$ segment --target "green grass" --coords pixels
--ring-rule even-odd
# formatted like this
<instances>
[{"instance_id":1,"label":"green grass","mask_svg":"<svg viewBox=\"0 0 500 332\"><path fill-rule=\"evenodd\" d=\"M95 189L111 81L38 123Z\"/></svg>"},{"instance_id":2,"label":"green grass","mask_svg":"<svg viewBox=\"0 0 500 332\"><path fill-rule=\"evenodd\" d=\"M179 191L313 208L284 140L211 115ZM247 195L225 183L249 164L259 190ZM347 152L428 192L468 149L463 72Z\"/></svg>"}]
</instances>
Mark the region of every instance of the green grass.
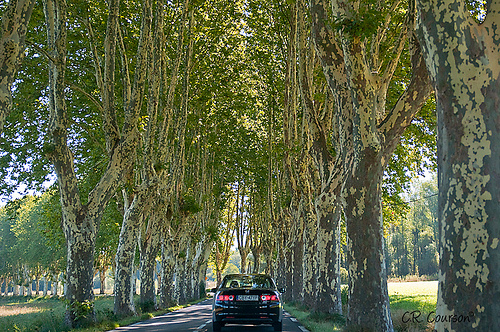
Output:
<instances>
[{"instance_id":1,"label":"green grass","mask_svg":"<svg viewBox=\"0 0 500 332\"><path fill-rule=\"evenodd\" d=\"M299 304L293 303L284 303L284 309L298 320L303 325L311 332L322 332L341 331L345 324L345 318L341 315L320 314L316 313L312 313L308 312L306 308Z\"/></svg>"},{"instance_id":2,"label":"green grass","mask_svg":"<svg viewBox=\"0 0 500 332\"><path fill-rule=\"evenodd\" d=\"M11 332L55 332L70 331L63 325L65 309L65 303L59 299L47 297L2 297L0 301L0 331ZM435 311L437 296L437 282L403 282L401 283L389 283L388 287L390 298L392 319L396 331L432 331L432 324L426 323L426 316ZM97 323L92 327L77 330L83 332L95 332L106 331L120 326L124 326L175 310L179 309L183 306L172 307L166 310L141 313L135 316L118 320L113 313L113 296L97 296L95 303L95 309L97 317ZM313 313L308 312L306 308L300 305L292 303L287 303L284 308L302 323L310 332L318 332L341 331L345 326L345 318L340 315L333 315ZM343 292L343 311L346 312L346 288ZM414 322L410 319L415 316Z\"/></svg>"},{"instance_id":3,"label":"green grass","mask_svg":"<svg viewBox=\"0 0 500 332\"><path fill-rule=\"evenodd\" d=\"M61 332L70 331L70 329L64 325L64 318L66 307L65 303L61 299L46 297L0 297L0 331L4 332ZM73 329L71 331L88 332L96 332L105 331L119 327L128 325L176 310L191 305L199 301L195 301L183 306L177 306L162 310L157 311L140 313L136 316L127 317L122 319L117 319L113 312L114 300L113 296L97 296L95 302L95 310L97 318L97 323L90 327L83 329ZM137 305L138 299L138 295L135 299ZM139 305L135 306L139 311Z\"/></svg>"},{"instance_id":4,"label":"green grass","mask_svg":"<svg viewBox=\"0 0 500 332\"><path fill-rule=\"evenodd\" d=\"M391 313L395 331L433 331L433 325L427 322L427 316L431 313L435 311L437 298L437 282L405 282L401 283L390 283L388 287L390 299ZM308 312L306 308L295 303L287 303L283 306L291 315L295 317L311 332L320 332L341 331L345 329L345 317L338 315L317 314ZM347 289L343 287L343 312L346 313Z\"/></svg>"},{"instance_id":5,"label":"green grass","mask_svg":"<svg viewBox=\"0 0 500 332\"><path fill-rule=\"evenodd\" d=\"M6 297L0 298L0 331L4 331L9 332L39 331L43 332L48 331L62 331L62 324L64 317L65 304L57 298L43 297L24 297L19 296L15 297Z\"/></svg>"}]
</instances>

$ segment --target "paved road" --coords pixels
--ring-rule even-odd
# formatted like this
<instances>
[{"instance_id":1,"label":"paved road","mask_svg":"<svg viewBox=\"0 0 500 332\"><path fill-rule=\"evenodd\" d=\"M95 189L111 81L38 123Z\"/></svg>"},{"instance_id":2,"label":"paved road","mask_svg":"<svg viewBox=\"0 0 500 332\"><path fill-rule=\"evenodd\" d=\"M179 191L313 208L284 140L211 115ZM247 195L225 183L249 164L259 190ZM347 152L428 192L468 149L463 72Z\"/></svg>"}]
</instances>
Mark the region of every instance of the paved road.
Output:
<instances>
[{"instance_id":1,"label":"paved road","mask_svg":"<svg viewBox=\"0 0 500 332\"><path fill-rule=\"evenodd\" d=\"M198 304L160 316L129 326L117 328L113 332L152 332L156 331L169 332L181 332L185 331L200 332L212 332L211 313L211 300L207 300ZM266 325L259 326L245 325L228 325L222 328L222 332L273 332L273 327ZM306 332L307 330L303 327L292 317L285 312L283 322L283 332Z\"/></svg>"}]
</instances>

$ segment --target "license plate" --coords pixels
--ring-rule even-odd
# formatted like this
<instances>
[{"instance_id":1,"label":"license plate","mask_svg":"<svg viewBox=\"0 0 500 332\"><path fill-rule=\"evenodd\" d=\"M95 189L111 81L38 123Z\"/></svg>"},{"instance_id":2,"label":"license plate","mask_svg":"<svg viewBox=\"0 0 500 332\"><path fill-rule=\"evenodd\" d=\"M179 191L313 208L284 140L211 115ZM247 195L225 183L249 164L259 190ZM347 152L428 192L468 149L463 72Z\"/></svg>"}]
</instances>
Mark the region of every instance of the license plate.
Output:
<instances>
[{"instance_id":1,"label":"license plate","mask_svg":"<svg viewBox=\"0 0 500 332\"><path fill-rule=\"evenodd\" d=\"M237 301L258 301L258 295L238 295L237 297Z\"/></svg>"}]
</instances>

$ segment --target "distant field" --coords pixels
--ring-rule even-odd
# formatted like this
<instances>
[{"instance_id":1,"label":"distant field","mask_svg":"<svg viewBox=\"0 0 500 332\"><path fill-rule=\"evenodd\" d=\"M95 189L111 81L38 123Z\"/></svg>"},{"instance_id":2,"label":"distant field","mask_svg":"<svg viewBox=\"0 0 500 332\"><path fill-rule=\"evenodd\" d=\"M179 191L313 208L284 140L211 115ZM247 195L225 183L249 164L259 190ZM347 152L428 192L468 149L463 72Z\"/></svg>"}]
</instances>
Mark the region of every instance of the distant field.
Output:
<instances>
[{"instance_id":1,"label":"distant field","mask_svg":"<svg viewBox=\"0 0 500 332\"><path fill-rule=\"evenodd\" d=\"M420 281L416 282L394 282L388 283L388 287L389 295L424 295L437 296L438 281Z\"/></svg>"},{"instance_id":2,"label":"distant field","mask_svg":"<svg viewBox=\"0 0 500 332\"><path fill-rule=\"evenodd\" d=\"M394 326L397 331L433 331L433 323L427 323L427 317L436 309L438 281L422 281L420 282L400 282L388 283L388 289L390 300L391 313Z\"/></svg>"}]
</instances>

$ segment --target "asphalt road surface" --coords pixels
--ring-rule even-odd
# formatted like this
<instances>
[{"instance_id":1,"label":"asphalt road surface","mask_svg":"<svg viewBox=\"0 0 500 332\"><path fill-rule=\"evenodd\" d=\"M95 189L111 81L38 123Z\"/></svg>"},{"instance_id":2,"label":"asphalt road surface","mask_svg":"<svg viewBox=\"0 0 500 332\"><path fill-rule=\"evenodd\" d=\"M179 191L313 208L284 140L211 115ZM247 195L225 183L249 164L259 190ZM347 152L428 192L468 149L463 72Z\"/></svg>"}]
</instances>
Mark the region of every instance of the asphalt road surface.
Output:
<instances>
[{"instance_id":1,"label":"asphalt road surface","mask_svg":"<svg viewBox=\"0 0 500 332\"><path fill-rule=\"evenodd\" d=\"M113 332L152 332L156 331L169 332L181 332L185 331L200 332L212 332L211 313L211 308L212 300L210 299L189 307L185 308L141 322L128 326L117 328ZM252 325L227 325L222 328L222 332L271 332L275 330L269 325L254 326ZM283 332L307 332L307 330L298 323L295 319L285 312L283 319Z\"/></svg>"}]
</instances>

